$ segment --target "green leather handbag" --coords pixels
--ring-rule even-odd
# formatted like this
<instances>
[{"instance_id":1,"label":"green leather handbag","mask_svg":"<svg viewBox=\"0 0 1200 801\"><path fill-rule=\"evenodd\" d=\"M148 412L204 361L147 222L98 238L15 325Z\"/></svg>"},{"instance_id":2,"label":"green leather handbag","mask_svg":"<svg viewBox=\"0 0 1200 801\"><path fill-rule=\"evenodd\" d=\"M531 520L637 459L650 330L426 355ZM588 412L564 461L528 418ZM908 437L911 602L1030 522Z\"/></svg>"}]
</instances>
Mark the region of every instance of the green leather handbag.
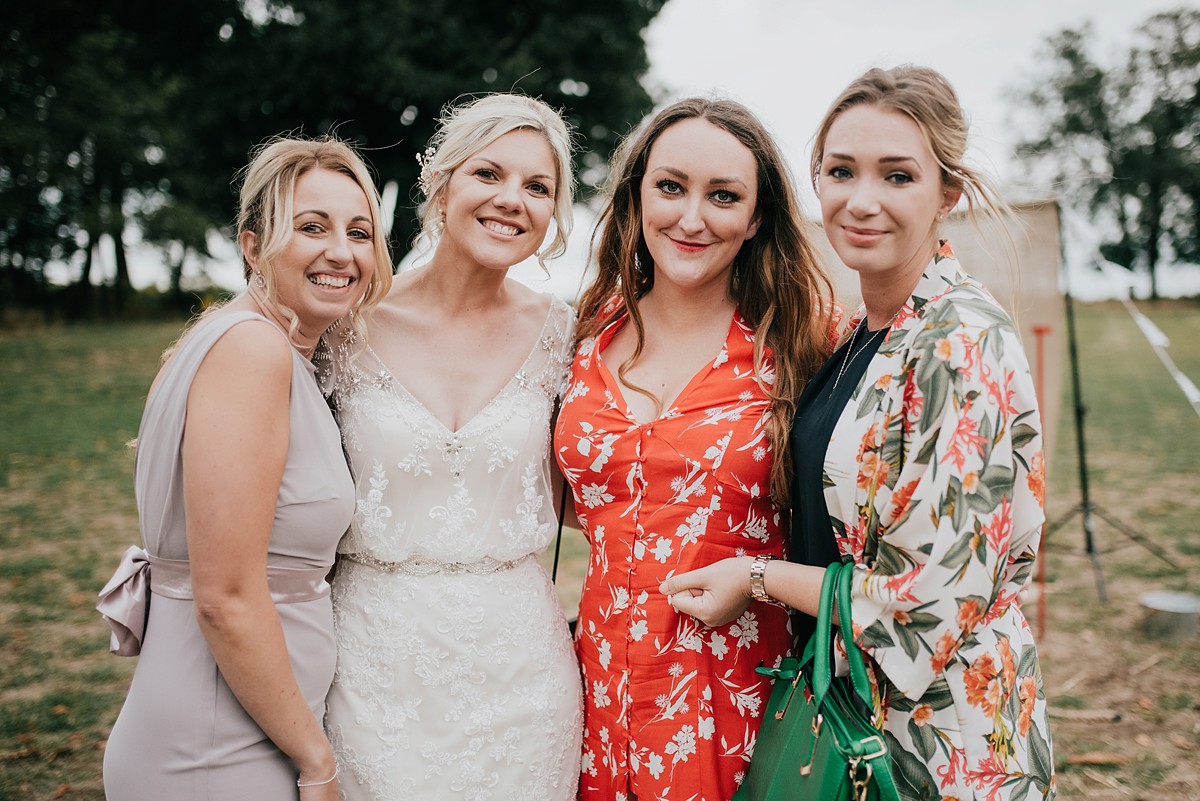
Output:
<instances>
[{"instance_id":1,"label":"green leather handbag","mask_svg":"<svg viewBox=\"0 0 1200 801\"><path fill-rule=\"evenodd\" d=\"M760 726L748 773L733 801L900 801L892 775L888 748L883 735L857 707L855 697L869 710L872 704L870 685L861 653L851 637L844 637L850 668L849 678L832 676L833 612L836 604L840 620L850 621L850 583L854 565L838 563L828 566L822 586L816 630L800 660L786 657L778 668L758 668L758 673L772 677L775 683Z\"/></svg>"}]
</instances>

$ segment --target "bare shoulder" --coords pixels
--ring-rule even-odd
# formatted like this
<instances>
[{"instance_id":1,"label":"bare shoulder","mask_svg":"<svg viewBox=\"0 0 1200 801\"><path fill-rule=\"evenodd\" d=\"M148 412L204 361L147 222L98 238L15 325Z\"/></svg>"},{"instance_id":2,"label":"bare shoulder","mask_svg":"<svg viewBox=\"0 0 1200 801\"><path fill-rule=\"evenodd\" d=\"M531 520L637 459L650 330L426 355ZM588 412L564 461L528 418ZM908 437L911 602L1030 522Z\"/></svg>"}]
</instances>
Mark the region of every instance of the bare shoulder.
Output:
<instances>
[{"instance_id":1,"label":"bare shoulder","mask_svg":"<svg viewBox=\"0 0 1200 801\"><path fill-rule=\"evenodd\" d=\"M556 300L553 295L536 291L510 278L505 280L505 289L512 306L509 312L531 324L541 325L548 315Z\"/></svg>"}]
</instances>

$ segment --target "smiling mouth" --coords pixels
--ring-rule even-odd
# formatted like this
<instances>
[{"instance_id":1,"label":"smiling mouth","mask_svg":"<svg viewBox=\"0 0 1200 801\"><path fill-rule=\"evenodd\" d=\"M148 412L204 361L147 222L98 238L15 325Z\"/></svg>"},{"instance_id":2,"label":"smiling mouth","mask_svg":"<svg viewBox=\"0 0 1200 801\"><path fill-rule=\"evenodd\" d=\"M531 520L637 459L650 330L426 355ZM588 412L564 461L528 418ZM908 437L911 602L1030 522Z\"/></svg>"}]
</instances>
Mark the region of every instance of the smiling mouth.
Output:
<instances>
[{"instance_id":1,"label":"smiling mouth","mask_svg":"<svg viewBox=\"0 0 1200 801\"><path fill-rule=\"evenodd\" d=\"M711 243L701 243L679 240L672 237L668 237L676 247L686 252L700 252L709 247Z\"/></svg>"},{"instance_id":2,"label":"smiling mouth","mask_svg":"<svg viewBox=\"0 0 1200 801\"><path fill-rule=\"evenodd\" d=\"M514 225L502 223L498 221L485 219L480 221L481 225L493 232L503 236L514 237L522 233L522 229Z\"/></svg>"},{"instance_id":3,"label":"smiling mouth","mask_svg":"<svg viewBox=\"0 0 1200 801\"><path fill-rule=\"evenodd\" d=\"M315 285L328 288L344 288L350 285L354 281L349 275L338 275L318 274L309 277L309 281Z\"/></svg>"}]
</instances>

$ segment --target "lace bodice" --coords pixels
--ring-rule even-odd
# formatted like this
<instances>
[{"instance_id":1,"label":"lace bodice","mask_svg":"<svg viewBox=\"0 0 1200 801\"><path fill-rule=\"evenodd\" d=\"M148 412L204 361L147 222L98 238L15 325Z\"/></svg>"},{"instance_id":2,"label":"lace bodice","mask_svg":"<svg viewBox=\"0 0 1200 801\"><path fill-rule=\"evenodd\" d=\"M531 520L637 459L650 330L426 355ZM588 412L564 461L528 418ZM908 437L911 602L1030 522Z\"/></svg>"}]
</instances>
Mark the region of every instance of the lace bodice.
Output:
<instances>
[{"instance_id":1,"label":"lace bodice","mask_svg":"<svg viewBox=\"0 0 1200 801\"><path fill-rule=\"evenodd\" d=\"M339 552L365 554L383 561L397 562L415 557L442 562L475 562L482 559L513 560L547 547L555 527L548 463L550 433L546 424L555 401L564 388L572 351L574 311L555 297L534 346L517 372L489 403L457 431L452 431L420 403L387 369L375 353L348 329L335 330L320 365L323 381L333 397L345 447L358 485L358 506L350 531L339 546Z\"/></svg>"},{"instance_id":2,"label":"lace bodice","mask_svg":"<svg viewBox=\"0 0 1200 801\"><path fill-rule=\"evenodd\" d=\"M341 787L346 801L390 801L413 798L435 801L565 801L576 797L582 723L580 676L565 621L549 576L530 555L548 545L556 528L549 476L550 418L568 374L574 325L573 311L555 299L524 363L487 405L457 431L450 431L395 378L368 345L340 330L332 335L319 369L334 402L357 485L357 510L338 551L356 556L340 560L332 594L339 666L327 702L326 724L342 774Z\"/></svg>"}]
</instances>

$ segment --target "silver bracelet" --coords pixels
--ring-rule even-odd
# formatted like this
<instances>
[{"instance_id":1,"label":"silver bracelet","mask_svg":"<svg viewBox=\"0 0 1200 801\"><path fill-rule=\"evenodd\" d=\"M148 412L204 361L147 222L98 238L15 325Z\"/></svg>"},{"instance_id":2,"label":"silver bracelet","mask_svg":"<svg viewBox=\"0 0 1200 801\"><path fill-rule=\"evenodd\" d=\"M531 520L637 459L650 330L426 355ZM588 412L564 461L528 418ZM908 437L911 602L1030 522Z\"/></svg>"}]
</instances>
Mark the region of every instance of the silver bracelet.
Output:
<instances>
[{"instance_id":1,"label":"silver bracelet","mask_svg":"<svg viewBox=\"0 0 1200 801\"><path fill-rule=\"evenodd\" d=\"M302 783L297 778L297 787L300 788L313 787L327 785L333 782L338 776L338 767L335 763L335 770L332 776L325 780L316 782Z\"/></svg>"}]
</instances>

